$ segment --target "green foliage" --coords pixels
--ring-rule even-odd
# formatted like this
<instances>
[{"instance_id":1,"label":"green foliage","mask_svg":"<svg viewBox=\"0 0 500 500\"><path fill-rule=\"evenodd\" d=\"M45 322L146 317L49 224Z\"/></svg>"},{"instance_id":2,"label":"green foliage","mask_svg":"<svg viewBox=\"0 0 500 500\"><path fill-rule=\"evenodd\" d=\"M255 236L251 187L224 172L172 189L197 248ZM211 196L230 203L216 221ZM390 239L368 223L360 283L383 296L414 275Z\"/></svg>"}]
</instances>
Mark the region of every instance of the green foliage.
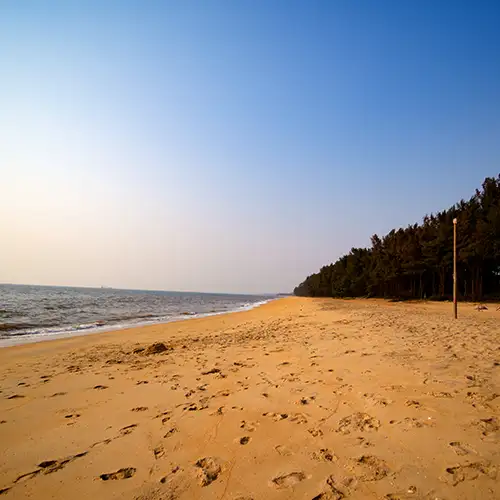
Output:
<instances>
[{"instance_id":1,"label":"green foliage","mask_svg":"<svg viewBox=\"0 0 500 500\"><path fill-rule=\"evenodd\" d=\"M332 264L322 267L319 272L308 277L293 291L296 295L316 297L382 297L404 299L421 299L446 300L452 296L453 234L453 219L457 217L457 262L458 292L461 299L480 300L486 297L500 297L500 175L496 178L486 178L482 186L469 201L462 201L445 211L425 216L421 225L416 224L403 229L393 230L383 237L372 235L370 249L355 248Z\"/></svg>"}]
</instances>

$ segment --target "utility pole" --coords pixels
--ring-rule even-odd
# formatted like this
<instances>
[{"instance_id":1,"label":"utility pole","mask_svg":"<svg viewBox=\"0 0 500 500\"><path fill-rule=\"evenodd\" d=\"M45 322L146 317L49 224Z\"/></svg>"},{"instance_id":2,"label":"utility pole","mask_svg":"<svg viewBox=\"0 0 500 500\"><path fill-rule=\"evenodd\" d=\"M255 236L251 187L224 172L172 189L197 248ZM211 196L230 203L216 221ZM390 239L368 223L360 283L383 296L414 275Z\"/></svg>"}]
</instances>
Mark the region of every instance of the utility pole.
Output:
<instances>
[{"instance_id":1,"label":"utility pole","mask_svg":"<svg viewBox=\"0 0 500 500\"><path fill-rule=\"evenodd\" d=\"M453 229L454 227L453 236L453 293L453 300L454 314L454 318L457 319L457 254L456 249L457 239L457 235L456 231L457 227L457 218L453 218Z\"/></svg>"}]
</instances>

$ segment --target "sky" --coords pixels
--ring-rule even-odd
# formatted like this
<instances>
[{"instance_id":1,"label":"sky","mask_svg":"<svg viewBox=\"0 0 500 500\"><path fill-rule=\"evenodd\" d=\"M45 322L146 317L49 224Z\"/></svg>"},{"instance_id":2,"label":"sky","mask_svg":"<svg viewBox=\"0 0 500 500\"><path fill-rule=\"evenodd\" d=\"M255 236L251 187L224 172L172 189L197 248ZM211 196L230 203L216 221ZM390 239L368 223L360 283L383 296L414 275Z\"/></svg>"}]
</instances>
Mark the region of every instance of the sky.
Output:
<instances>
[{"instance_id":1,"label":"sky","mask_svg":"<svg viewBox=\"0 0 500 500\"><path fill-rule=\"evenodd\" d=\"M302 279L357 246L369 246L371 236L421 221L423 216L470 197L486 177L499 175L500 162L500 3L493 1L304 0L172 1L35 1L3 0L0 6L0 282L247 293L290 292Z\"/></svg>"}]
</instances>

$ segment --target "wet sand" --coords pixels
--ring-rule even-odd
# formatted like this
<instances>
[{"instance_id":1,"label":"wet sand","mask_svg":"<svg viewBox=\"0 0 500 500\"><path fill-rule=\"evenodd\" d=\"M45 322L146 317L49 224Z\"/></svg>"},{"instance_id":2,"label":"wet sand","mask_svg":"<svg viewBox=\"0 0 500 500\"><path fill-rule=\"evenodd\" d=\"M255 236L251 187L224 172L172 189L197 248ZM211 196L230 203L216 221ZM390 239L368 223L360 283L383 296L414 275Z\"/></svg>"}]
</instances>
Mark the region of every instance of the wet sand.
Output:
<instances>
[{"instance_id":1,"label":"wet sand","mask_svg":"<svg viewBox=\"0 0 500 500\"><path fill-rule=\"evenodd\" d=\"M393 303L376 300L335 300L286 298L246 312L0 349L0 493L2 498L113 499L318 499L363 498L412 499L500 498L500 315L495 306L479 313L470 305L461 305L459 321L451 319L451 304Z\"/></svg>"}]
</instances>

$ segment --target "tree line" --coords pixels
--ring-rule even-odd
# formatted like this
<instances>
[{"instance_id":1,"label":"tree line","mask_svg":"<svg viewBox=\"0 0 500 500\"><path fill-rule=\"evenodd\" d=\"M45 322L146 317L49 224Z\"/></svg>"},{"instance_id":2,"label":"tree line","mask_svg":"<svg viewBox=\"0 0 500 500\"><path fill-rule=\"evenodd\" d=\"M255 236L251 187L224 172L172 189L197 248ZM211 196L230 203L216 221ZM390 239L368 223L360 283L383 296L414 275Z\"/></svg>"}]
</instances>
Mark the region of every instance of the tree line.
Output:
<instances>
[{"instance_id":1,"label":"tree line","mask_svg":"<svg viewBox=\"0 0 500 500\"><path fill-rule=\"evenodd\" d=\"M457 217L457 270L458 296L463 300L478 301L488 299L500 298L500 175L496 178L486 178L482 185L468 201L463 200L446 210L425 216L422 223L391 231L383 237L372 235L370 248L355 248L332 264L322 267L319 272L307 277L294 291L295 295L317 297L383 297L388 298L445 300L451 298L453 282L453 219Z\"/></svg>"}]
</instances>

